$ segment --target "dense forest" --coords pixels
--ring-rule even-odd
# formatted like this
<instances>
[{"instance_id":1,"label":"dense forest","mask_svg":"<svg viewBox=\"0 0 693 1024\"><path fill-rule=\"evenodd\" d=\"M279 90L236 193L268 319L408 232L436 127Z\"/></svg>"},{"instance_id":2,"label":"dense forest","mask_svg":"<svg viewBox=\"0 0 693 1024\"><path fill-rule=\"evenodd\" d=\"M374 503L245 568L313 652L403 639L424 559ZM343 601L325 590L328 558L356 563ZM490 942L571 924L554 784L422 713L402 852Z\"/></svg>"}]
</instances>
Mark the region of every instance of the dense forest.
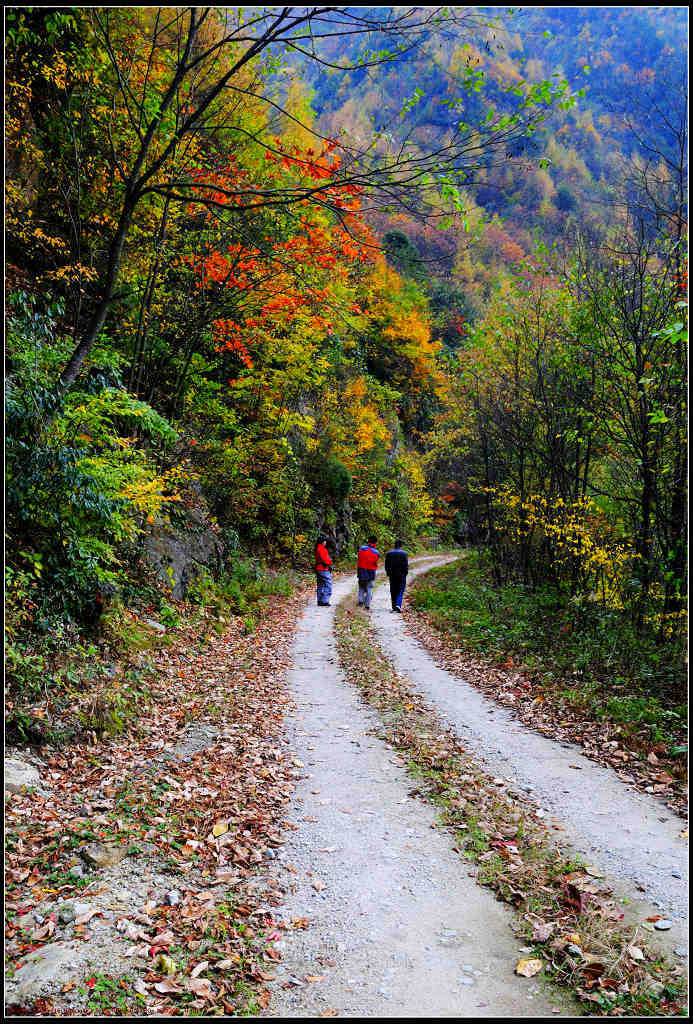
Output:
<instances>
[{"instance_id":1,"label":"dense forest","mask_svg":"<svg viewBox=\"0 0 693 1024\"><path fill-rule=\"evenodd\" d=\"M6 13L6 445L7 613L11 722L26 730L25 710L47 686L55 647L93 629L101 609L140 605L171 616L170 596L142 557L154 529L176 529L195 516L217 535L222 556L188 591L222 585L247 563L310 566L316 531L325 531L334 554L348 560L369 531L387 546L399 535L410 545L473 543L482 546L491 583L546 594L577 623L645 646L652 690L679 703L686 620L687 84L684 8L273 8L9 8Z\"/></svg>"}]
</instances>

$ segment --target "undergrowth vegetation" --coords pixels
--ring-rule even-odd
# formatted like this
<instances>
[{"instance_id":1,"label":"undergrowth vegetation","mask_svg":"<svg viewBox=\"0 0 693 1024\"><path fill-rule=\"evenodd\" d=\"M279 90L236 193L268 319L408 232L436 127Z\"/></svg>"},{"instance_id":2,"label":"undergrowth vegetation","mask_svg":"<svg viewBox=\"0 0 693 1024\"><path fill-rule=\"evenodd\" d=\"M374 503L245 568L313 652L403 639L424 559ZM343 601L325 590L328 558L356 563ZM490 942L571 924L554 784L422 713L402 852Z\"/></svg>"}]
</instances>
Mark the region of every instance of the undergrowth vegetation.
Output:
<instances>
[{"instance_id":1,"label":"undergrowth vegetation","mask_svg":"<svg viewBox=\"0 0 693 1024\"><path fill-rule=\"evenodd\" d=\"M121 593L115 595L92 628L67 614L48 616L32 598L37 585L31 573L9 573L6 658L6 734L9 742L59 745L91 735L117 735L144 713L150 701L148 683L155 670L153 656L160 648L183 642L190 628L204 623L209 632L223 632L228 617L242 616L246 634L254 631L256 619L264 613L272 600L292 595L298 574L269 570L258 562L238 555L218 580L205 570L189 586L185 602L172 600L169 588L155 580L152 574L142 576L139 588L129 588L126 604Z\"/></svg>"}]
</instances>

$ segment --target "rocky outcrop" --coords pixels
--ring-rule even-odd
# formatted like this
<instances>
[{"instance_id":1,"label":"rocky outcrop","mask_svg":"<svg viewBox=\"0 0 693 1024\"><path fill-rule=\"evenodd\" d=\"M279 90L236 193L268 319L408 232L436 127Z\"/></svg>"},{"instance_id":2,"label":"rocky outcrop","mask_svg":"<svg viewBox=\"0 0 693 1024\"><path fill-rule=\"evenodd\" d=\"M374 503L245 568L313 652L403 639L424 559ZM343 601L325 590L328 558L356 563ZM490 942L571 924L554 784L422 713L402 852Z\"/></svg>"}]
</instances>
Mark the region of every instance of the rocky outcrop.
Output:
<instances>
[{"instance_id":1,"label":"rocky outcrop","mask_svg":"<svg viewBox=\"0 0 693 1024\"><path fill-rule=\"evenodd\" d=\"M224 547L217 528L209 520L204 511L198 508L187 509L185 520L181 525L157 524L143 536L143 556L158 572L161 579L172 587L172 595L176 600L185 598L188 585L205 568L217 573L221 567L224 554Z\"/></svg>"}]
</instances>

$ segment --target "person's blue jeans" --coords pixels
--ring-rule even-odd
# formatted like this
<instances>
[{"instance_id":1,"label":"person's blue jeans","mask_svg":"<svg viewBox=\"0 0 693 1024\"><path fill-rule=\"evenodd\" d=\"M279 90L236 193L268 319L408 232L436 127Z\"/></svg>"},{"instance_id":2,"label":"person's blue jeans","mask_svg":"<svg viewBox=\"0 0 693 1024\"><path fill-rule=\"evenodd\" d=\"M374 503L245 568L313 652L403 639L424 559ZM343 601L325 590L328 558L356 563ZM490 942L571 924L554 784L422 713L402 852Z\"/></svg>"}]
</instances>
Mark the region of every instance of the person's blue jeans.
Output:
<instances>
[{"instance_id":1,"label":"person's blue jeans","mask_svg":"<svg viewBox=\"0 0 693 1024\"><path fill-rule=\"evenodd\" d=\"M358 605L365 605L366 608L370 608L371 601L375 582L374 580L358 580Z\"/></svg>"},{"instance_id":2,"label":"person's blue jeans","mask_svg":"<svg viewBox=\"0 0 693 1024\"><path fill-rule=\"evenodd\" d=\"M406 576L404 577L390 577L390 589L392 606L393 610L398 607L401 610L404 592L406 587Z\"/></svg>"},{"instance_id":3,"label":"person's blue jeans","mask_svg":"<svg viewBox=\"0 0 693 1024\"><path fill-rule=\"evenodd\" d=\"M325 605L329 603L332 592L331 572L323 570L316 570L317 586L317 601L318 605Z\"/></svg>"}]
</instances>

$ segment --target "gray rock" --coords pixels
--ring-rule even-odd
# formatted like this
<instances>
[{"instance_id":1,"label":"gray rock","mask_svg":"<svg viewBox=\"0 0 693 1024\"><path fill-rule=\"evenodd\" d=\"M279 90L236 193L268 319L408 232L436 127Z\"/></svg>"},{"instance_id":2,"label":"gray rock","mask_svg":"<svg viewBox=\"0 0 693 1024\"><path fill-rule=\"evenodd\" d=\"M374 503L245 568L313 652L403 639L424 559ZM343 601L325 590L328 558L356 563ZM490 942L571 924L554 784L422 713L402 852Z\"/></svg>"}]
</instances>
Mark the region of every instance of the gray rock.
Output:
<instances>
[{"instance_id":1,"label":"gray rock","mask_svg":"<svg viewBox=\"0 0 693 1024\"><path fill-rule=\"evenodd\" d=\"M93 904L75 900L70 900L63 903L58 910L58 918L60 922L66 924L75 920L75 918L82 916L94 908Z\"/></svg>"},{"instance_id":2,"label":"gray rock","mask_svg":"<svg viewBox=\"0 0 693 1024\"><path fill-rule=\"evenodd\" d=\"M68 943L52 943L29 955L8 986L6 997L8 1005L15 1006L33 1002L40 996L63 985L71 977L80 973L82 969L78 952L78 944L74 942Z\"/></svg>"},{"instance_id":3,"label":"gray rock","mask_svg":"<svg viewBox=\"0 0 693 1024\"><path fill-rule=\"evenodd\" d=\"M166 627L162 624L150 619L146 619L142 622L147 627L163 634L166 633Z\"/></svg>"},{"instance_id":4,"label":"gray rock","mask_svg":"<svg viewBox=\"0 0 693 1024\"><path fill-rule=\"evenodd\" d=\"M144 555L148 562L157 570L162 581L172 587L172 596L177 600L185 597L188 584L206 567L216 570L221 567L224 554L224 547L218 533L201 509L191 509L187 511L185 525L175 528L168 525L156 524L143 538Z\"/></svg>"},{"instance_id":5,"label":"gray rock","mask_svg":"<svg viewBox=\"0 0 693 1024\"><path fill-rule=\"evenodd\" d=\"M42 785L40 774L36 768L17 757L6 757L4 768L4 778L5 790L9 792L21 793L33 789L43 794L47 793Z\"/></svg>"},{"instance_id":6,"label":"gray rock","mask_svg":"<svg viewBox=\"0 0 693 1024\"><path fill-rule=\"evenodd\" d=\"M115 865L121 862L126 856L127 852L125 846L118 846L96 842L83 846L79 851L80 856L89 864L98 867L106 867Z\"/></svg>"},{"instance_id":7,"label":"gray rock","mask_svg":"<svg viewBox=\"0 0 693 1024\"><path fill-rule=\"evenodd\" d=\"M688 957L688 952L686 948L679 947L673 950L675 956L684 959Z\"/></svg>"},{"instance_id":8,"label":"gray rock","mask_svg":"<svg viewBox=\"0 0 693 1024\"><path fill-rule=\"evenodd\" d=\"M133 905L136 897L130 890L122 888L115 888L111 893L113 901L119 904L127 906Z\"/></svg>"},{"instance_id":9,"label":"gray rock","mask_svg":"<svg viewBox=\"0 0 693 1024\"><path fill-rule=\"evenodd\" d=\"M672 928L672 921L665 919L653 923L656 930L668 930Z\"/></svg>"}]
</instances>

